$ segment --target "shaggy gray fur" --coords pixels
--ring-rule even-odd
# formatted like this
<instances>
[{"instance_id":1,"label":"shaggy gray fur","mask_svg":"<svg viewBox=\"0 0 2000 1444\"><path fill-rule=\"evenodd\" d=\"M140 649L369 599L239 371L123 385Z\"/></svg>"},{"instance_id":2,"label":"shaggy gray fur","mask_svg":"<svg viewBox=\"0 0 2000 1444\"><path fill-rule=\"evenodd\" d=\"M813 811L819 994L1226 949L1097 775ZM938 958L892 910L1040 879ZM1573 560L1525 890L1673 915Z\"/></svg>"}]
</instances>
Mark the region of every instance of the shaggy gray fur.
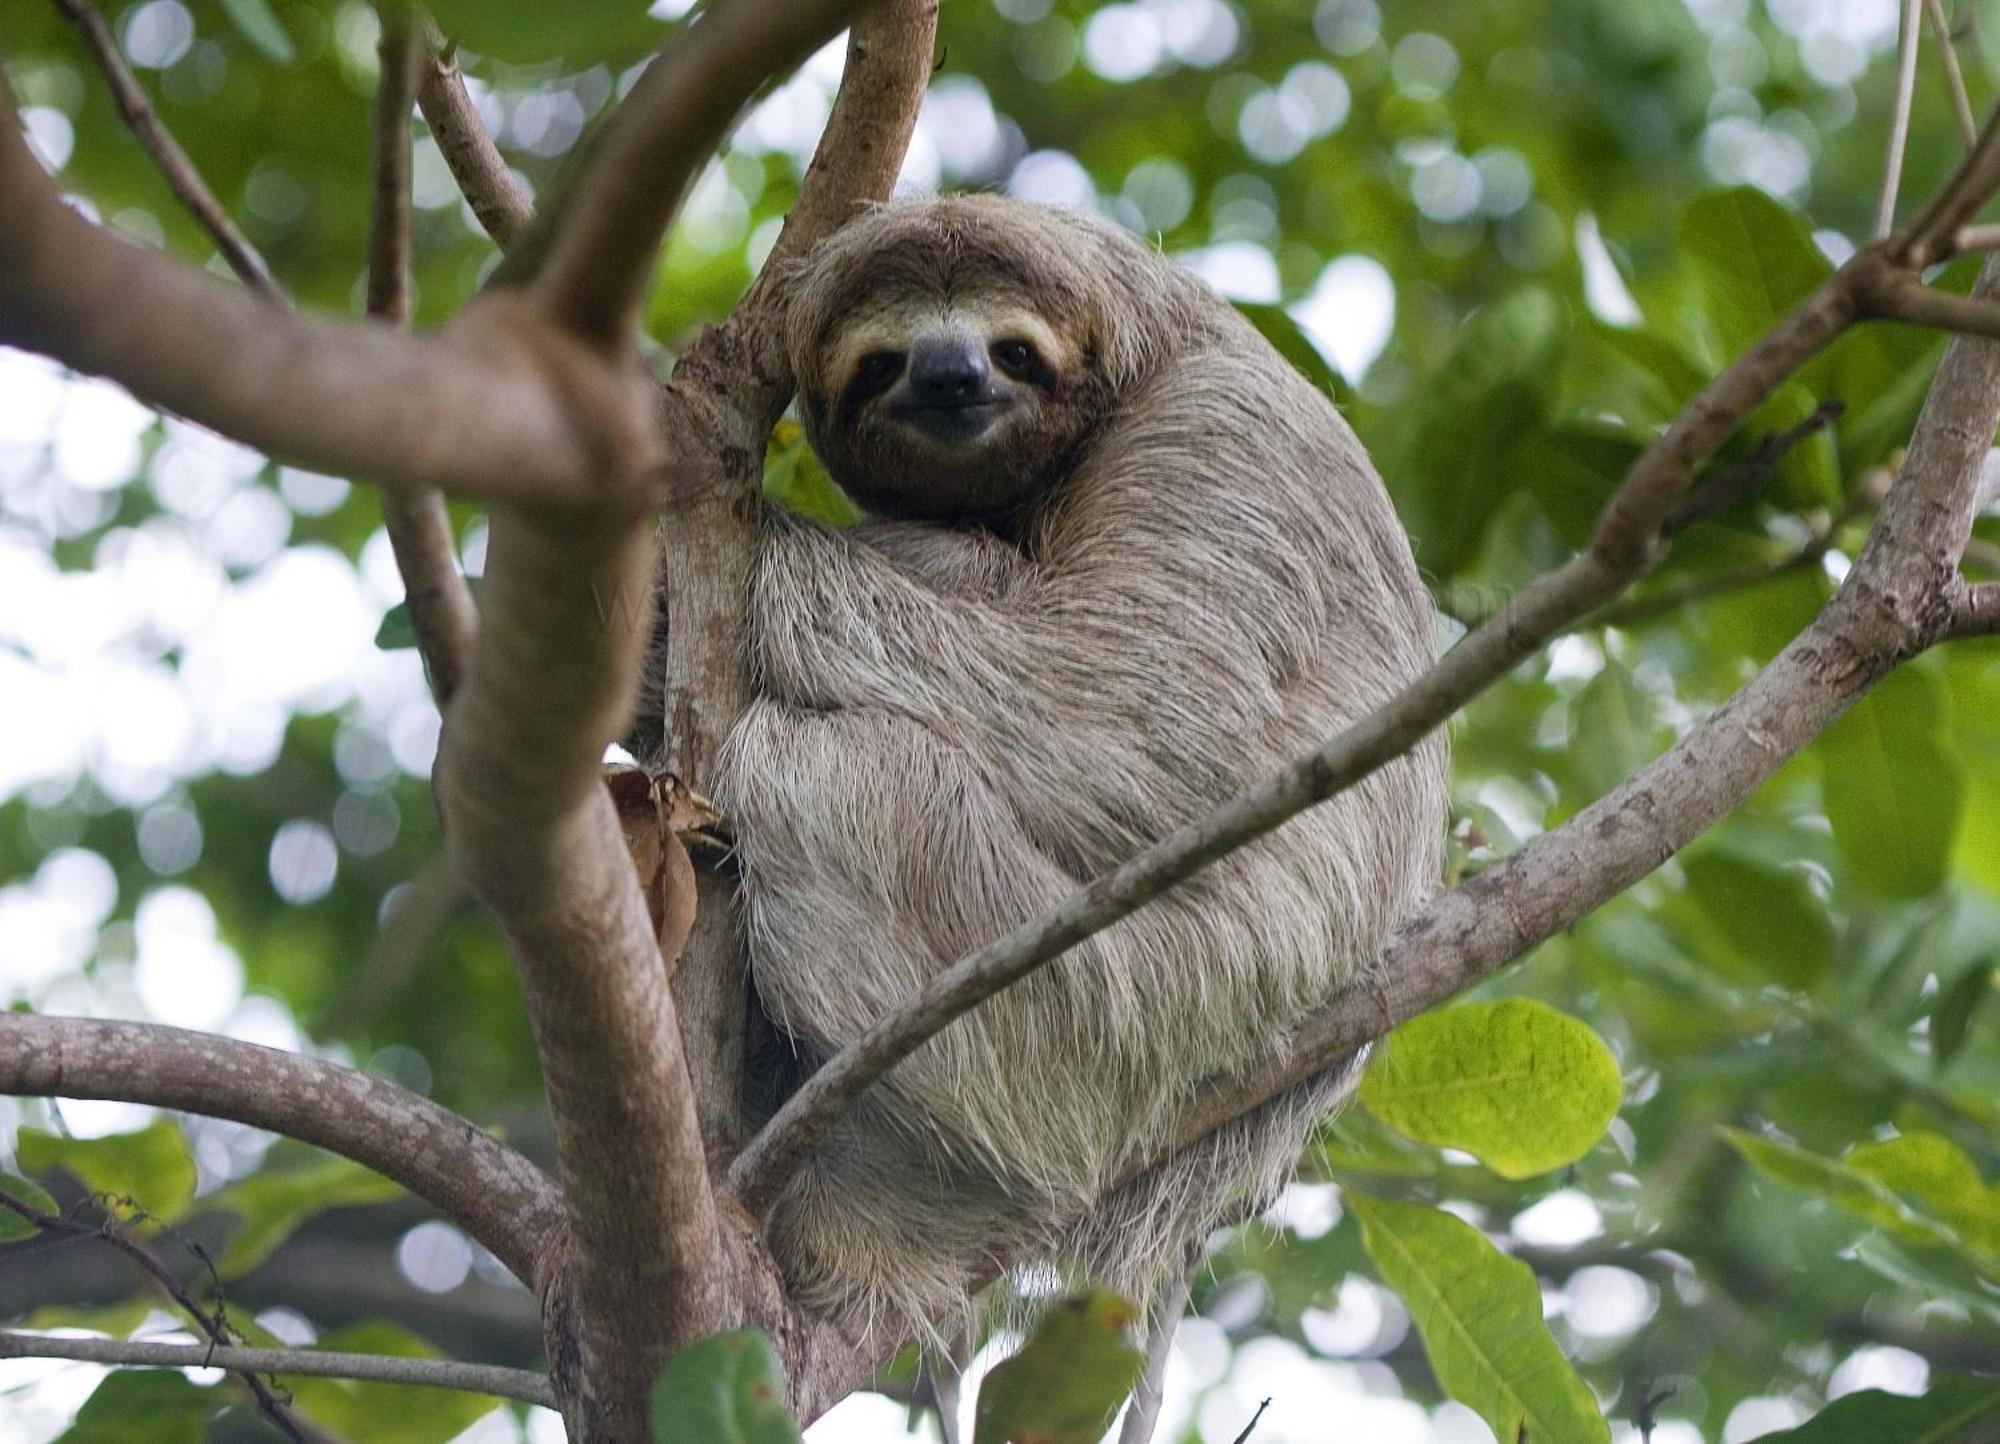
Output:
<instances>
[{"instance_id":1,"label":"shaggy gray fur","mask_svg":"<svg viewBox=\"0 0 2000 1444\"><path fill-rule=\"evenodd\" d=\"M1010 533L883 521L842 533L771 515L749 607L755 702L728 742L718 798L737 830L753 981L768 1012L811 1064L833 1053L953 959L1047 909L1085 882L1376 707L1432 661L1433 614L1383 487L1344 420L1223 301L1139 243L1086 220L985 196L888 205L844 228L809 261L791 321L807 433L827 456L838 379L821 375L829 337L868 307L996 293L1032 298L1088 364L1058 396L1087 410L1041 504ZM771 1236L794 1287L896 1337L954 1324L970 1278L995 1258L1026 1256L1140 1295L1208 1229L1260 1207L1286 1179L1307 1133L1349 1086L1343 1074L1304 1085L1106 1199L1103 1191L1135 1155L1161 1146L1196 1093L1254 1066L1371 957L1391 924L1436 885L1445 812L1443 743L1435 740L1066 954L939 1035L872 1091L778 1205Z\"/></svg>"}]
</instances>

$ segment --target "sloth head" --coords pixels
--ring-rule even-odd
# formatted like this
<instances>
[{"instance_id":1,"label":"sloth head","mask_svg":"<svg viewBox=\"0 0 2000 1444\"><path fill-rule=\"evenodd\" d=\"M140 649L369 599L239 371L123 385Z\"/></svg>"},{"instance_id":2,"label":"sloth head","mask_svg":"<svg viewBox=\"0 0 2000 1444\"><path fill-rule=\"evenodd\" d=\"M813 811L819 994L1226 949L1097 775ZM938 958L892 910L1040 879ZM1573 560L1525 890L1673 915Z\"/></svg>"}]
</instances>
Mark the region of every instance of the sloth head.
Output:
<instances>
[{"instance_id":1,"label":"sloth head","mask_svg":"<svg viewBox=\"0 0 2000 1444\"><path fill-rule=\"evenodd\" d=\"M851 223L815 252L796 281L791 318L791 352L807 434L832 475L861 507L878 516L987 524L1005 528L1043 501L1109 412L1131 368L1132 282L1159 264L1147 251L1091 222L997 197L969 196L881 206Z\"/></svg>"}]
</instances>

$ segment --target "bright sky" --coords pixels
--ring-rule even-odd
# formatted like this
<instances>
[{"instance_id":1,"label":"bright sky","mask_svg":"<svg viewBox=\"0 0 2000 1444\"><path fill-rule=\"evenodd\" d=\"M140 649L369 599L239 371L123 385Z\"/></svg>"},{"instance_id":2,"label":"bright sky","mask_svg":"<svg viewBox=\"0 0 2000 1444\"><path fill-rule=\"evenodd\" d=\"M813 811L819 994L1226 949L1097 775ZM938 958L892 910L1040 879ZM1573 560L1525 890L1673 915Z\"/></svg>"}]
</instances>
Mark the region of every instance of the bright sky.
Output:
<instances>
[{"instance_id":1,"label":"bright sky","mask_svg":"<svg viewBox=\"0 0 2000 1444\"><path fill-rule=\"evenodd\" d=\"M31 876L0 880L0 1008L20 1001L53 1013L164 1020L294 1049L310 1046L280 1002L246 993L243 969L203 898L174 881L201 856L202 831L183 784L215 770L253 776L269 765L295 712L337 712L344 797L330 818L292 818L273 832L268 871L279 897L306 904L330 889L342 857L382 850L399 825L384 785L429 770L438 728L414 654L377 652L371 636L402 589L379 531L355 565L327 547L289 544L294 522L340 505L347 482L285 469L267 478L261 457L195 428L158 418L112 386L0 348L0 800L24 794L41 808L45 857ZM1477 1444L1492 1437L1466 1409L1412 1404L1378 1359L1410 1326L1399 1301L1369 1281L1352 1277L1304 1322L1305 1345L1264 1337L1233 1348L1229 1331L1254 1324L1263 1304L1260 1284L1224 1290L1176 1336L1160 1438L1230 1441L1269 1396L1256 1444L1324 1444L1330 1431L1372 1444ZM1238 137L1250 158L1278 163L1346 122L1352 100L1340 63L1378 40L1375 0L1323 0L1314 18L1328 55L1264 83L1239 108ZM1098 9L1079 34L1081 62L1112 82L1221 65L1240 39L1237 14L1223 0L1143 0ZM1046 203L1095 206L1144 234L1179 227L1195 201L1191 177L1171 156L1147 158L1103 194L1070 155L1029 152L1003 180L1009 192ZM975 79L941 78L927 100L902 182L916 192L990 176L1016 135ZM1292 312L1343 376L1356 382L1390 338L1397 297L1384 267L1359 254L1334 257ZM1209 243L1179 258L1235 299L1278 300L1275 195L1248 171L1218 189ZM1505 148L1463 155L1440 143L1404 155L1412 199L1434 221L1507 216L1536 203L1526 161ZM1810 153L1794 119L1735 101L1718 106L1702 145L1712 175L1797 197L1809 181ZM1894 38L1895 0L1766 0L1819 80L1842 86ZM100 1375L93 1366L21 1360L0 1365L0 1436L30 1444L54 1438ZM836 45L767 97L734 142L744 152L811 153L840 70ZM1641 1326L1656 1305L1651 1285L1624 1270L1592 1268L1544 1300L1583 1339L1618 1339ZM105 859L70 844L64 806L82 782L96 805L132 809L153 883L126 899ZM744 175L717 162L694 190L679 245L768 247L772 228L749 234ZM563 149L583 120L571 97L481 94L482 112L510 143L539 154ZM1749 0L1688 0L1723 86L1753 87L1766 61L1745 21ZM445 1224L413 1229L397 1256L413 1287L447 1290L494 1265ZM172 64L192 41L192 22L179 0L151 0L126 19L125 47L141 68ZM811 1429L811 1444L875 1444L909 1437L900 1405L860 1394ZM1546 1247L1584 1241L1603 1227L1589 1198L1557 1193L1510 1223L1514 1236ZM1446 92L1459 60L1443 38L1417 32L1393 46L1389 73L1408 92ZM267 1139L229 1124L191 1123L206 1188L254 1168ZM1842 1364L1834 1389L1922 1390L1922 1360L1895 1349L1865 1349ZM86 570L62 571L49 559L53 543L102 529L127 485L149 488L158 514L103 535ZM1576 228L1593 310L1615 322L1633 314L1609 253L1588 216ZM1294 1185L1267 1218L1311 1238L1338 1220L1338 1195L1327 1185ZM84 1137L129 1130L152 1115L120 1104L64 1103L62 1125ZM554 1444L555 1416L539 1412L524 1432L502 1413L467 1432L459 1444ZM1724 1444L1797 1421L1796 1404L1776 1398L1747 1401L1728 1422ZM26 117L38 151L59 168L74 143L69 117L45 108ZM433 209L460 204L429 142L417 151L417 202ZM41 1105L0 1100L0 1141L25 1117L42 1120ZM262 1320L282 1337L310 1342L304 1320L280 1312ZM994 0L1004 14L1034 20L1050 0ZM1704 1444L1696 1430L1665 1424L1655 1444ZM118 219L137 233L157 224L131 212ZM682 14L689 0L660 0L660 13Z\"/></svg>"}]
</instances>

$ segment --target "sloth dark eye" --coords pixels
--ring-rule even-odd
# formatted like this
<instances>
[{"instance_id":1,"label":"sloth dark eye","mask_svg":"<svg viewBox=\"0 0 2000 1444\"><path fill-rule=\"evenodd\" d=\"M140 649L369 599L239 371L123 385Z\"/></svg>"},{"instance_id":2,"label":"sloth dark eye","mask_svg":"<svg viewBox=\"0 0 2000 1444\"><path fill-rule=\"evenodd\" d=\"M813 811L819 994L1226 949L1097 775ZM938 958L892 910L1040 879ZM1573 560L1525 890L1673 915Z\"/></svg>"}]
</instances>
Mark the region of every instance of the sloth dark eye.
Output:
<instances>
[{"instance_id":1,"label":"sloth dark eye","mask_svg":"<svg viewBox=\"0 0 2000 1444\"><path fill-rule=\"evenodd\" d=\"M1034 371L1037 357L1034 347L1026 341L1017 339L1007 339L995 343L991 349L993 357L1004 370L1016 376L1026 377Z\"/></svg>"},{"instance_id":2,"label":"sloth dark eye","mask_svg":"<svg viewBox=\"0 0 2000 1444\"><path fill-rule=\"evenodd\" d=\"M886 390L903 369L904 359L903 354L893 351L877 351L864 356L857 365L851 390L865 397Z\"/></svg>"}]
</instances>

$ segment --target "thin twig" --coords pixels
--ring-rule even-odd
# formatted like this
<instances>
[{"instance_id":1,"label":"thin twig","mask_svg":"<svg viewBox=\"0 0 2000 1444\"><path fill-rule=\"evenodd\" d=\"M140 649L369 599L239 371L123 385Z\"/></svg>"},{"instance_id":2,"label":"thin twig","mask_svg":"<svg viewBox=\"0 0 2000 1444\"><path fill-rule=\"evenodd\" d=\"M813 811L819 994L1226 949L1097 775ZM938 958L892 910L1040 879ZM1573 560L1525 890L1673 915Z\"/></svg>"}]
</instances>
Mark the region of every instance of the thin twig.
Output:
<instances>
[{"instance_id":1,"label":"thin twig","mask_svg":"<svg viewBox=\"0 0 2000 1444\"><path fill-rule=\"evenodd\" d=\"M1977 142L1978 126L1957 54L1954 37L1941 0L1924 0L1926 14L1938 52L1960 133L1968 149Z\"/></svg>"},{"instance_id":2,"label":"thin twig","mask_svg":"<svg viewBox=\"0 0 2000 1444\"><path fill-rule=\"evenodd\" d=\"M1876 214L1874 236L1877 241L1887 239L1893 230L1896 205L1910 126L1923 0L1904 0L1900 17L1894 91L1883 172Z\"/></svg>"},{"instance_id":3,"label":"thin twig","mask_svg":"<svg viewBox=\"0 0 2000 1444\"><path fill-rule=\"evenodd\" d=\"M1232 1444L1247 1444L1272 1401L1268 1396L1259 1403L1257 1409L1248 1423L1232 1442Z\"/></svg>"},{"instance_id":4,"label":"thin twig","mask_svg":"<svg viewBox=\"0 0 2000 1444\"><path fill-rule=\"evenodd\" d=\"M410 119L422 57L408 15L385 6L379 47L380 71L374 114L374 171L368 247L367 310L373 318L404 328L410 319L412 206ZM384 522L404 587L411 625L432 691L441 708L457 690L473 646L478 617L468 586L458 570L454 535L441 493L431 488L386 489L382 494Z\"/></svg>"},{"instance_id":5,"label":"thin twig","mask_svg":"<svg viewBox=\"0 0 2000 1444\"><path fill-rule=\"evenodd\" d=\"M283 300L282 292L263 257L237 227L206 184L194 164L162 124L121 53L108 25L89 0L54 0L60 10L79 30L106 78L122 117L162 174L174 195L210 236L229 265L250 289L273 300Z\"/></svg>"},{"instance_id":6,"label":"thin twig","mask_svg":"<svg viewBox=\"0 0 2000 1444\"><path fill-rule=\"evenodd\" d=\"M485 128L452 51L433 26L425 22L424 59L416 98L439 149L477 221L503 250L527 225L533 216L533 204Z\"/></svg>"},{"instance_id":7,"label":"thin twig","mask_svg":"<svg viewBox=\"0 0 2000 1444\"><path fill-rule=\"evenodd\" d=\"M1782 457L1803 441L1830 425L1841 413L1845 405L1839 398L1828 398L1800 423L1760 439L1750 453L1683 497L1669 513L1661 528L1662 536L1671 538L1760 489L1769 479Z\"/></svg>"},{"instance_id":8,"label":"thin twig","mask_svg":"<svg viewBox=\"0 0 2000 1444\"><path fill-rule=\"evenodd\" d=\"M311 1349L260 1348L144 1340L59 1336L0 1329L0 1358L55 1358L128 1367L181 1369L211 1367L254 1373L343 1379L454 1390L555 1408L553 1391L545 1377L530 1370L441 1359L379 1355Z\"/></svg>"},{"instance_id":9,"label":"thin twig","mask_svg":"<svg viewBox=\"0 0 2000 1444\"><path fill-rule=\"evenodd\" d=\"M0 1206L48 1234L77 1238L98 1238L112 1245L139 1266L209 1341L209 1349L229 1345L234 1337L221 1308L210 1310L194 1297L167 1266L120 1221L107 1211L102 1222L94 1226L37 1208L9 1192L0 1189ZM286 1437L301 1444L322 1437L293 1414L288 1400L282 1400L251 1366L238 1371L260 1409ZM209 1352L200 1346L190 1346L197 1355ZM5 1347L0 1345L0 1356L5 1356Z\"/></svg>"},{"instance_id":10,"label":"thin twig","mask_svg":"<svg viewBox=\"0 0 2000 1444\"><path fill-rule=\"evenodd\" d=\"M1982 252L2000 247L2000 224L1967 225L1959 230L1953 240L1952 249L1953 254L1966 254Z\"/></svg>"}]
</instances>

